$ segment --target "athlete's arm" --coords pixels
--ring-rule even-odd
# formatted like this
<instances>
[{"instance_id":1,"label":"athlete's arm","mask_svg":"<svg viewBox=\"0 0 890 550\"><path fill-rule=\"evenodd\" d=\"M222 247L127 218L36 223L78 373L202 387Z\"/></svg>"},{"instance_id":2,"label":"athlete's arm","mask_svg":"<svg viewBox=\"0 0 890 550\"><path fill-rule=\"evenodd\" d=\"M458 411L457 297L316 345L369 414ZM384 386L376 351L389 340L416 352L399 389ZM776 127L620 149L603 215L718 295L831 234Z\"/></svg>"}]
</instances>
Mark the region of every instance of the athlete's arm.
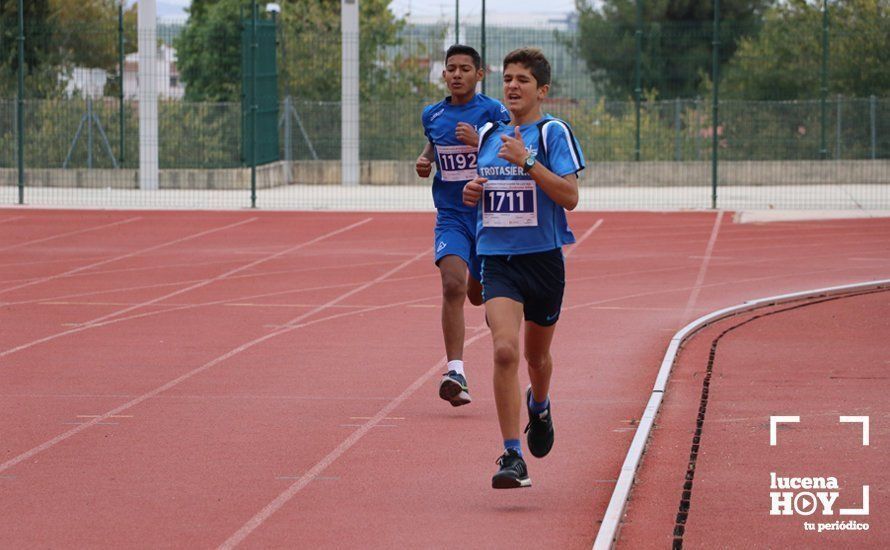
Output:
<instances>
[{"instance_id":1,"label":"athlete's arm","mask_svg":"<svg viewBox=\"0 0 890 550\"><path fill-rule=\"evenodd\" d=\"M579 188L576 174L569 174L565 176L558 176L540 163L536 163L528 173L542 190L555 202L567 210L571 211L577 206L579 199Z\"/></svg>"},{"instance_id":2,"label":"athlete's arm","mask_svg":"<svg viewBox=\"0 0 890 550\"><path fill-rule=\"evenodd\" d=\"M487 178L478 177L469 181L465 186L463 190L463 201L465 205L473 207L476 206L483 192L483 184L488 181Z\"/></svg>"},{"instance_id":3,"label":"athlete's arm","mask_svg":"<svg viewBox=\"0 0 890 550\"><path fill-rule=\"evenodd\" d=\"M579 192L576 174L569 174L565 176L559 176L540 163L536 163L528 173L542 190L555 202L567 210L572 210L577 206L579 198ZM503 143L498 156L518 166L522 166L529 155L524 143L518 125L512 137L505 134L500 135Z\"/></svg>"},{"instance_id":4,"label":"athlete's arm","mask_svg":"<svg viewBox=\"0 0 890 550\"><path fill-rule=\"evenodd\" d=\"M468 123L462 122L458 122L455 132L456 138L466 145L474 147L478 147L479 136L474 127Z\"/></svg>"},{"instance_id":5,"label":"athlete's arm","mask_svg":"<svg viewBox=\"0 0 890 550\"><path fill-rule=\"evenodd\" d=\"M425 146L421 155L428 160L432 162L435 158L435 151L433 145L428 141Z\"/></svg>"},{"instance_id":6,"label":"athlete's arm","mask_svg":"<svg viewBox=\"0 0 890 550\"><path fill-rule=\"evenodd\" d=\"M417 175L425 178L429 176L432 170L432 162L435 157L432 144L427 142L423 151L417 159L415 167Z\"/></svg>"}]
</instances>

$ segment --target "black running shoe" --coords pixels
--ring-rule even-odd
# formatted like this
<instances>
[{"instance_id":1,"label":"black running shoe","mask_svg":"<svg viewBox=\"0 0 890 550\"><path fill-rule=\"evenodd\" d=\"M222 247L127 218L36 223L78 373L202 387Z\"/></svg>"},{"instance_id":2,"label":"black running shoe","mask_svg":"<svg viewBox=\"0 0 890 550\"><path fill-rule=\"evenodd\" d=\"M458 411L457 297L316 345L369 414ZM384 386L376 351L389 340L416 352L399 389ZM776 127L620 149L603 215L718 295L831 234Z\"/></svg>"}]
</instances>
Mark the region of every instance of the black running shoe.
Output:
<instances>
[{"instance_id":1,"label":"black running shoe","mask_svg":"<svg viewBox=\"0 0 890 550\"><path fill-rule=\"evenodd\" d=\"M528 475L526 464L518 452L512 449L507 449L502 456L498 458L497 463L500 467L498 472L492 477L492 488L497 489L505 489L531 487L531 481Z\"/></svg>"},{"instance_id":2,"label":"black running shoe","mask_svg":"<svg viewBox=\"0 0 890 550\"><path fill-rule=\"evenodd\" d=\"M456 407L470 403L472 400L469 394L466 380L464 376L452 370L443 375L439 387L439 396L443 399L450 402L452 406Z\"/></svg>"},{"instance_id":3,"label":"black running shoe","mask_svg":"<svg viewBox=\"0 0 890 550\"><path fill-rule=\"evenodd\" d=\"M550 451L554 442L554 431L549 402L546 409L542 412L537 414L532 411L530 407L531 394L532 394L531 386L529 386L526 392L526 402L529 421L524 431L527 433L527 442L529 450L534 457L541 458L545 457Z\"/></svg>"}]
</instances>

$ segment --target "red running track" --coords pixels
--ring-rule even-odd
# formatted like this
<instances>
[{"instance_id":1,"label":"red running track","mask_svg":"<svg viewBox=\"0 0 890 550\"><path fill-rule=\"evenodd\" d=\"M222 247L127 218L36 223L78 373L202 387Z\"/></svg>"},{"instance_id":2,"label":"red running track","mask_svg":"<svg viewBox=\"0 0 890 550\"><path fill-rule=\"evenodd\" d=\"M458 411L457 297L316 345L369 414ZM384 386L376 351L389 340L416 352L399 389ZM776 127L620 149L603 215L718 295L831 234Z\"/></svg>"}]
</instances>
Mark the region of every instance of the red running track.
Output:
<instances>
[{"instance_id":1,"label":"red running track","mask_svg":"<svg viewBox=\"0 0 890 550\"><path fill-rule=\"evenodd\" d=\"M442 362L438 278L431 259L432 214L197 212L83 212L0 209L0 239L0 402L7 413L0 420L0 546L135 547L180 546L317 547L590 547L670 335L701 313L761 296L887 277L890 220L855 220L736 226L728 213L572 213L570 220L581 241L569 256L566 307L556 336L553 399L558 442L546 460L530 459L532 490L492 492L489 486L500 444L490 384L490 345L480 310L467 308L468 344L465 356L474 404L455 410L435 396Z\"/></svg>"}]
</instances>

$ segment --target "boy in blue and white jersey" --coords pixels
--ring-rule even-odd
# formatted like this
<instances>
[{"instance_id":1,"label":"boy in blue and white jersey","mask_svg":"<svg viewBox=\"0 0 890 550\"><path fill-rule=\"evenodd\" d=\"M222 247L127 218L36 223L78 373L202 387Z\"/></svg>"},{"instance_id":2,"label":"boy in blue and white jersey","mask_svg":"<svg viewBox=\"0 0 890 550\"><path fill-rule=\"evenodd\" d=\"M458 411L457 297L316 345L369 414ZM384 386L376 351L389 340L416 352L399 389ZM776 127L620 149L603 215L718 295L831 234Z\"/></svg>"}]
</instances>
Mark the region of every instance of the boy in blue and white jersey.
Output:
<instances>
[{"instance_id":1,"label":"boy in blue and white jersey","mask_svg":"<svg viewBox=\"0 0 890 550\"><path fill-rule=\"evenodd\" d=\"M451 95L440 102L426 107L422 114L422 123L428 142L416 163L416 173L422 177L429 177L434 160L437 169L432 188L437 214L434 243L436 264L440 271L443 292L442 325L448 365L439 387L439 395L456 407L471 402L462 358L464 344L465 324L463 311L465 296L475 305L481 305L480 265L476 255L475 236L475 209L463 205L462 192L465 183L476 176L478 128L487 123L509 119L509 115L502 103L475 92L476 84L484 75L479 54L470 46L452 45L446 53L446 64L443 75Z\"/></svg>"},{"instance_id":2,"label":"boy in blue and white jersey","mask_svg":"<svg viewBox=\"0 0 890 550\"><path fill-rule=\"evenodd\" d=\"M494 393L505 450L499 461L499 470L491 481L494 488L527 487L531 485L521 448L519 422L521 403L518 370L520 358L519 340L521 323L525 320L525 353L531 385L524 392L529 421L526 427L528 449L539 459L550 452L555 438L548 394L553 367L550 349L564 294L565 274L562 246L576 241L567 223L565 211L574 209L579 199L577 175L584 167L584 158L568 124L543 113L542 106L550 85L550 64L539 49L523 48L509 53L504 61L504 98L511 115L511 123L494 123L481 128L479 140L478 177L466 184L463 194L465 204L477 206L477 251L482 260L483 296L494 347Z\"/></svg>"}]
</instances>

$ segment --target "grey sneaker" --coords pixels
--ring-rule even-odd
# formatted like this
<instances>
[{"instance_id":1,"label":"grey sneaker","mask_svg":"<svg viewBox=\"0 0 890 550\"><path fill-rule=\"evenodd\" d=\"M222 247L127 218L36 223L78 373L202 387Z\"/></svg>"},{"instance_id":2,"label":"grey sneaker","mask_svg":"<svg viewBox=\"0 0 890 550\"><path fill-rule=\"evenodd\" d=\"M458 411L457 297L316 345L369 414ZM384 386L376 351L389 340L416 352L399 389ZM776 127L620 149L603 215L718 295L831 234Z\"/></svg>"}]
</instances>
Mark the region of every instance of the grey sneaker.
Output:
<instances>
[{"instance_id":1,"label":"grey sneaker","mask_svg":"<svg viewBox=\"0 0 890 550\"><path fill-rule=\"evenodd\" d=\"M439 395L442 399L450 402L452 406L457 407L462 405L469 404L472 400L469 394L466 380L464 376L452 370L443 375L439 387Z\"/></svg>"}]
</instances>

